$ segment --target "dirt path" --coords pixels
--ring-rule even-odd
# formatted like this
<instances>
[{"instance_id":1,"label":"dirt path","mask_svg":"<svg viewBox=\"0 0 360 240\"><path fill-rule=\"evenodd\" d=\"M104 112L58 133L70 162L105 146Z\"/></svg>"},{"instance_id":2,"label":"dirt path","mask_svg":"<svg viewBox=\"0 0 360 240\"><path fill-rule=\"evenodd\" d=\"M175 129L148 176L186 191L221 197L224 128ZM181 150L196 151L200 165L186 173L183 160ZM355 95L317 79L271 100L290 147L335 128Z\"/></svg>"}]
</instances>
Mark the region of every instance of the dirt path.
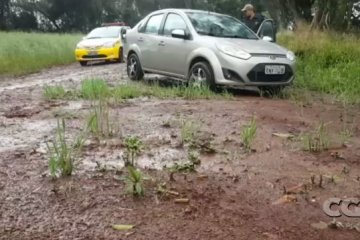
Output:
<instances>
[{"instance_id":1,"label":"dirt path","mask_svg":"<svg viewBox=\"0 0 360 240\"><path fill-rule=\"evenodd\" d=\"M346 111L336 104L324 104L318 100L300 107L298 103L285 100L267 99L256 96L236 96L235 100L173 100L137 99L114 106L111 110L120 130L113 139L100 142L88 141L76 172L72 178L53 181L48 178L46 142L53 138L57 117L66 117L70 134L82 131L90 108L89 103L82 101L47 101L42 98L42 86L59 84L75 89L85 78L103 78L111 85L126 82L123 65L111 64L82 68L77 65L55 68L36 74L14 79L1 79L0 87L0 239L221 239L339 239L354 240L360 238L360 218L342 218L338 219L345 227L336 229L313 227L315 223L332 221L322 210L323 201L331 197L351 197L360 198L360 115L357 108L348 107ZM146 181L146 198L134 199L124 194L125 184L119 180L124 174L122 156L124 151L121 140L128 135L140 136L146 147L137 161L152 181ZM158 171L187 160L188 148L181 145L181 130L183 122L193 122L200 151L201 164L197 169L197 173L174 175L176 181L170 181L169 171ZM303 142L297 137L314 129L321 121L326 122L331 143L330 150L315 155L302 151ZM254 116L257 120L258 131L252 153L243 153L240 135L242 128ZM135 229L127 232L115 231L110 226L114 224L136 224ZM178 192L179 196L157 194L156 189L164 183L169 190ZM352 135L348 140L345 148L341 143L340 131L350 128ZM291 140L273 136L273 132L291 134L296 137ZM187 198L191 201L187 204L174 204L175 198Z\"/></svg>"}]
</instances>

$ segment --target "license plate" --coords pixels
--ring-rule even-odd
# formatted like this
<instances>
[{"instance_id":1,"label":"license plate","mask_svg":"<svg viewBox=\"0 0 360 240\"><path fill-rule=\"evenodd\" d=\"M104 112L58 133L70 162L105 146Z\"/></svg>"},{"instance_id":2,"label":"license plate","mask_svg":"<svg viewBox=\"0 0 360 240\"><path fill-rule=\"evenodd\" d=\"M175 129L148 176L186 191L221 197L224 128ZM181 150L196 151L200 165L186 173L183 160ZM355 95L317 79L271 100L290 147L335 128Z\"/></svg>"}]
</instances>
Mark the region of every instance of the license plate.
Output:
<instances>
[{"instance_id":1,"label":"license plate","mask_svg":"<svg viewBox=\"0 0 360 240\"><path fill-rule=\"evenodd\" d=\"M91 56L98 55L98 52L96 51L89 51L88 54L89 55Z\"/></svg>"},{"instance_id":2,"label":"license plate","mask_svg":"<svg viewBox=\"0 0 360 240\"><path fill-rule=\"evenodd\" d=\"M270 75L281 75L285 74L285 66L281 65L266 65L265 68L265 74Z\"/></svg>"}]
</instances>

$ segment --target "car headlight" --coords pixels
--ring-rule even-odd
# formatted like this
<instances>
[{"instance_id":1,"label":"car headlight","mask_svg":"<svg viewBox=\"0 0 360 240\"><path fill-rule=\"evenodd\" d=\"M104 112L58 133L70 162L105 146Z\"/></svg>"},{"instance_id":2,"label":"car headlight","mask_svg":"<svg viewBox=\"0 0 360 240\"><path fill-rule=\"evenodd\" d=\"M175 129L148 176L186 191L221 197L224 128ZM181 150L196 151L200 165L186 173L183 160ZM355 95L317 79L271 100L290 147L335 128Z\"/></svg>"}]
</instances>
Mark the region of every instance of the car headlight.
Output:
<instances>
[{"instance_id":1,"label":"car headlight","mask_svg":"<svg viewBox=\"0 0 360 240\"><path fill-rule=\"evenodd\" d=\"M227 55L231 56L245 60L247 60L251 58L251 55L245 51L238 47L233 45L217 45L217 48L222 52Z\"/></svg>"},{"instance_id":2,"label":"car headlight","mask_svg":"<svg viewBox=\"0 0 360 240\"><path fill-rule=\"evenodd\" d=\"M103 43L103 47L108 48L112 48L116 46L116 44L120 43L117 41L115 42L108 42L104 44Z\"/></svg>"},{"instance_id":3,"label":"car headlight","mask_svg":"<svg viewBox=\"0 0 360 240\"><path fill-rule=\"evenodd\" d=\"M289 59L291 61L295 61L296 57L294 53L292 51L288 51L286 55L287 59Z\"/></svg>"},{"instance_id":4,"label":"car headlight","mask_svg":"<svg viewBox=\"0 0 360 240\"><path fill-rule=\"evenodd\" d=\"M84 45L80 43L79 42L76 46L77 50L78 49L84 48Z\"/></svg>"}]
</instances>

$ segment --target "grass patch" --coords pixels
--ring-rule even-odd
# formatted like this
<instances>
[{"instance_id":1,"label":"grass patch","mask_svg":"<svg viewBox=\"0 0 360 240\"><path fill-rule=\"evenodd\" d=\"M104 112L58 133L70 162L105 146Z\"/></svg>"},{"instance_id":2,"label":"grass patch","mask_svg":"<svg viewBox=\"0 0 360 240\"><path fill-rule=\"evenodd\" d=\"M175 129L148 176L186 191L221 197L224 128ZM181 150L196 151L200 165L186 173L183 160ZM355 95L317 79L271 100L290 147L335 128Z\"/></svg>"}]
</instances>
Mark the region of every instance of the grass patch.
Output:
<instances>
[{"instance_id":1,"label":"grass patch","mask_svg":"<svg viewBox=\"0 0 360 240\"><path fill-rule=\"evenodd\" d=\"M253 118L248 124L243 127L241 134L241 139L245 149L248 151L250 151L254 140L256 136L257 130L257 126L255 118Z\"/></svg>"},{"instance_id":2,"label":"grass patch","mask_svg":"<svg viewBox=\"0 0 360 240\"><path fill-rule=\"evenodd\" d=\"M112 91L112 95L115 99L120 100L136 98L143 96L146 97L156 97L161 99L172 98L177 98L175 97L184 98L189 100L200 99L231 99L232 95L227 92L216 93L205 87L201 88L182 86L184 85L165 87L160 86L157 84L153 84L151 85L143 83L129 83L131 84L122 85L115 87Z\"/></svg>"},{"instance_id":3,"label":"grass patch","mask_svg":"<svg viewBox=\"0 0 360 240\"><path fill-rule=\"evenodd\" d=\"M57 126L56 135L53 141L47 144L48 151L50 156L49 159L49 167L50 173L53 178L60 176L66 177L67 176L71 176L73 172L74 168L74 163L76 156L82 149L85 140L85 136L79 135L76 139L72 145L68 143L65 136L66 132L66 127L65 120L58 120Z\"/></svg>"},{"instance_id":4,"label":"grass patch","mask_svg":"<svg viewBox=\"0 0 360 240\"><path fill-rule=\"evenodd\" d=\"M120 101L142 97L155 97L160 99L179 98L183 98L188 100L203 99L232 99L233 97L231 94L225 91L218 93L212 91L204 86L204 88L188 87L184 85L164 87L157 84L136 83L132 83L110 87L103 79L89 79L82 82L80 90L70 91L66 92L62 87L45 87L43 95L51 99L65 99L68 95L77 97L81 99L89 100L112 99L116 101Z\"/></svg>"},{"instance_id":5,"label":"grass patch","mask_svg":"<svg viewBox=\"0 0 360 240\"><path fill-rule=\"evenodd\" d=\"M180 132L181 136L181 140L182 144L191 143L192 143L195 141L197 134L198 133L200 129L200 125L199 125L192 121L185 121L183 122L182 123Z\"/></svg>"},{"instance_id":6,"label":"grass patch","mask_svg":"<svg viewBox=\"0 0 360 240\"><path fill-rule=\"evenodd\" d=\"M103 99L110 96L110 89L108 85L104 80L100 79L92 79L88 80L84 80L81 85L80 95L82 99L92 100Z\"/></svg>"},{"instance_id":7,"label":"grass patch","mask_svg":"<svg viewBox=\"0 0 360 240\"><path fill-rule=\"evenodd\" d=\"M108 102L105 100L100 100L94 104L91 110L92 111L88 119L87 128L93 136L99 139L104 138L108 138L114 136L114 135L116 131L110 115L110 110Z\"/></svg>"},{"instance_id":8,"label":"grass patch","mask_svg":"<svg viewBox=\"0 0 360 240\"><path fill-rule=\"evenodd\" d=\"M0 74L13 75L21 75L36 72L42 69L57 65L63 65L75 62L74 50L77 42L81 39L81 35L75 34L55 34L35 33L13 32L0 32L0 44L1 48L0 55Z\"/></svg>"},{"instance_id":9,"label":"grass patch","mask_svg":"<svg viewBox=\"0 0 360 240\"><path fill-rule=\"evenodd\" d=\"M330 138L326 128L326 125L324 123L320 123L319 127L314 131L310 133L304 135L303 139L304 143L304 150L307 151L314 153L319 153L328 150L330 145Z\"/></svg>"},{"instance_id":10,"label":"grass patch","mask_svg":"<svg viewBox=\"0 0 360 240\"><path fill-rule=\"evenodd\" d=\"M46 99L51 100L63 99L66 98L67 94L67 93L64 88L65 87L59 86L45 86L44 88L43 95Z\"/></svg>"},{"instance_id":11,"label":"grass patch","mask_svg":"<svg viewBox=\"0 0 360 240\"><path fill-rule=\"evenodd\" d=\"M333 95L338 99L350 103L360 103L360 47L359 49L360 41L356 36L340 34L329 32L310 31L306 27L295 33L281 33L279 36L279 43L294 51L297 56L297 65L295 87Z\"/></svg>"}]
</instances>

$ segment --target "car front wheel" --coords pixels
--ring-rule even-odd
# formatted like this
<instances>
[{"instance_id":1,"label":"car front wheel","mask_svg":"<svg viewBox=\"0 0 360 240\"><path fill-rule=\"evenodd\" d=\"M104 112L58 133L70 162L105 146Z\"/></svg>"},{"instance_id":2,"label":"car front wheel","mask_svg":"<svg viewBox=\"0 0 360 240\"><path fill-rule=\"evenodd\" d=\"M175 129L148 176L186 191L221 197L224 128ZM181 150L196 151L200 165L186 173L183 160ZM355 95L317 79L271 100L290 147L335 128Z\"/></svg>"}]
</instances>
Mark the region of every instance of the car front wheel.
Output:
<instances>
[{"instance_id":1,"label":"car front wheel","mask_svg":"<svg viewBox=\"0 0 360 240\"><path fill-rule=\"evenodd\" d=\"M190 86L199 87L207 86L211 89L215 89L215 83L214 76L212 70L210 66L207 62L199 62L197 63L196 63L191 67L188 79L189 83Z\"/></svg>"},{"instance_id":2,"label":"car front wheel","mask_svg":"<svg viewBox=\"0 0 360 240\"><path fill-rule=\"evenodd\" d=\"M132 80L140 80L143 78L144 74L141 66L140 61L138 57L135 53L133 53L128 57L127 64L127 71L128 77Z\"/></svg>"}]
</instances>

